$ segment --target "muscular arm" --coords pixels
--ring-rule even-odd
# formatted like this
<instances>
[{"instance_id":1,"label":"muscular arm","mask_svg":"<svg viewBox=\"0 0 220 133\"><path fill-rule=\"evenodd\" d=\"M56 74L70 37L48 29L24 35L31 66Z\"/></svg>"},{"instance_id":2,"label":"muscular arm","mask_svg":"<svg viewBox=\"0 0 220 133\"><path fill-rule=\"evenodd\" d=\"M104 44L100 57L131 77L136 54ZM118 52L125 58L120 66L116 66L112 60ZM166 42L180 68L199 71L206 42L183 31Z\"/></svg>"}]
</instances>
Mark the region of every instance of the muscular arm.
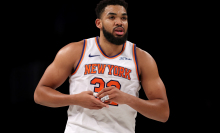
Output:
<instances>
[{"instance_id":1,"label":"muscular arm","mask_svg":"<svg viewBox=\"0 0 220 133\"><path fill-rule=\"evenodd\" d=\"M64 94L56 90L68 77L71 74L72 70L77 64L80 58L83 46L84 41L80 41L82 42L72 43L67 45L60 50L57 54L53 62L49 65L38 84L35 91L34 95L34 99L36 103L46 106L51 107L59 107L71 105L80 105L80 106L92 109L99 109L103 107L104 107L108 106L93 97L93 92L89 91L78 94L72 95Z\"/></svg>"},{"instance_id":2,"label":"muscular arm","mask_svg":"<svg viewBox=\"0 0 220 133\"><path fill-rule=\"evenodd\" d=\"M77 52L82 50L78 50L78 51L75 49L80 49L83 45L82 41L77 43L75 43L69 44L62 48L57 54L54 60L48 67L44 73L39 83L36 88L34 95L34 99L36 103L47 106L52 107L57 107L66 106L75 103L71 103L74 102L74 97L71 96L66 94L63 94L56 90L67 78L70 75L75 63L76 62L78 57L77 56L81 54Z\"/></svg>"},{"instance_id":3,"label":"muscular arm","mask_svg":"<svg viewBox=\"0 0 220 133\"><path fill-rule=\"evenodd\" d=\"M156 63L155 62L153 58L146 52L138 48L136 50L138 63L139 67L139 71L141 76L141 80L142 86L148 99L149 100L144 100L129 94L123 92L113 86L102 89L98 94L98 98L102 98L107 95L108 95L110 101L117 102L115 103L122 104L126 104L128 105L146 117L153 119L158 121L165 122L168 120L169 114L169 108L165 87L162 81L159 76Z\"/></svg>"},{"instance_id":4,"label":"muscular arm","mask_svg":"<svg viewBox=\"0 0 220 133\"><path fill-rule=\"evenodd\" d=\"M133 108L146 117L153 119L158 121L165 122L168 120L169 114L169 108L165 87L160 77L159 76L157 66L153 58L146 52L138 48L137 49L137 58L139 67L139 71L141 76L141 80L142 86L148 99L149 100L144 100L133 96L132 95L127 104Z\"/></svg>"}]
</instances>

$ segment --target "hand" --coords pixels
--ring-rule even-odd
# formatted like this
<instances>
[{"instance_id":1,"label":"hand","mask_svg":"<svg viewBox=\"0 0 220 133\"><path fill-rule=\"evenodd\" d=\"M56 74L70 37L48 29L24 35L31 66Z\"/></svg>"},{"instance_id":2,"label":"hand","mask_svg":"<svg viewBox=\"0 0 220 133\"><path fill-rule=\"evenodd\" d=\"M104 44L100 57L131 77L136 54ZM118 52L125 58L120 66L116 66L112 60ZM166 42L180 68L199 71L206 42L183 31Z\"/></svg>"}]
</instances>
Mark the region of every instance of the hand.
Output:
<instances>
[{"instance_id":1,"label":"hand","mask_svg":"<svg viewBox=\"0 0 220 133\"><path fill-rule=\"evenodd\" d=\"M81 106L85 108L92 109L97 109L95 110L102 109L103 107L107 107L108 108L109 106L107 104L103 103L98 99L97 99L93 96L93 92L91 91L85 91L83 92L82 92L78 94L76 94L77 100L77 105Z\"/></svg>"},{"instance_id":2,"label":"hand","mask_svg":"<svg viewBox=\"0 0 220 133\"><path fill-rule=\"evenodd\" d=\"M117 88L115 86L111 86L106 88L105 88L100 91L97 96L99 99L100 99L105 96L108 95L109 97L108 103L109 102L115 102L119 104L126 104L127 102L127 100L129 96L128 94L121 91Z\"/></svg>"}]
</instances>

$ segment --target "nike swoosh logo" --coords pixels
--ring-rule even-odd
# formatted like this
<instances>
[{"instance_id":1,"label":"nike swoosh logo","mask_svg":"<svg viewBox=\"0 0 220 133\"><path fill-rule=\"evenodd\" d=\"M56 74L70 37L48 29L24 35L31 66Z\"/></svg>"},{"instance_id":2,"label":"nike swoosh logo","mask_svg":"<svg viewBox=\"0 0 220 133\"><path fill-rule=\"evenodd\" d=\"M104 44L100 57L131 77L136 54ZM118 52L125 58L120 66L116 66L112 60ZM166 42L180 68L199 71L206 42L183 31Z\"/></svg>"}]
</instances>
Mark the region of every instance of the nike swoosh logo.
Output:
<instances>
[{"instance_id":1,"label":"nike swoosh logo","mask_svg":"<svg viewBox=\"0 0 220 133\"><path fill-rule=\"evenodd\" d=\"M89 57L94 57L99 56L101 55L93 55L89 54Z\"/></svg>"}]
</instances>

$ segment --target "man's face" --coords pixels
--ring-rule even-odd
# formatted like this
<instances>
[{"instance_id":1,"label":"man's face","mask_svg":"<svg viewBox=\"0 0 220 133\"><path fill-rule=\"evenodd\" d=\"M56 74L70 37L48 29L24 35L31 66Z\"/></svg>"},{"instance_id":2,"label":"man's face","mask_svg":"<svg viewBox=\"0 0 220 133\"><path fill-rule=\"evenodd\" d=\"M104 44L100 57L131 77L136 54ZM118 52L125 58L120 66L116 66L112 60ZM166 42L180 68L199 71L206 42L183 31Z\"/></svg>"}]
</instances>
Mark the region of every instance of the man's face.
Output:
<instances>
[{"instance_id":1,"label":"man's face","mask_svg":"<svg viewBox=\"0 0 220 133\"><path fill-rule=\"evenodd\" d=\"M124 44L127 39L128 31L127 33L128 27L128 18L126 10L123 6L117 5L110 5L106 7L104 12L102 13L101 18L102 25L101 29L106 39L110 42L114 44L119 45Z\"/></svg>"}]
</instances>

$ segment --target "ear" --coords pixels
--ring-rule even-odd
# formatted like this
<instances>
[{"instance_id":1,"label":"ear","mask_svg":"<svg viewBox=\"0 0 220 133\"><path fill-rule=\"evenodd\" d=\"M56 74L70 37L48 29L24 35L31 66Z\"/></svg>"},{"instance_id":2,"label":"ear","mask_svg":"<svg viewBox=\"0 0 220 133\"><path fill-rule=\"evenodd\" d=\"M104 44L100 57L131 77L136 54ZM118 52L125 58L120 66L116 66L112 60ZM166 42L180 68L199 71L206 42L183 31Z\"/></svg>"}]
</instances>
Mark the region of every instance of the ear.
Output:
<instances>
[{"instance_id":1,"label":"ear","mask_svg":"<svg viewBox=\"0 0 220 133\"><path fill-rule=\"evenodd\" d=\"M101 19L96 19L95 22L97 28L101 29L102 28L102 24Z\"/></svg>"}]
</instances>

